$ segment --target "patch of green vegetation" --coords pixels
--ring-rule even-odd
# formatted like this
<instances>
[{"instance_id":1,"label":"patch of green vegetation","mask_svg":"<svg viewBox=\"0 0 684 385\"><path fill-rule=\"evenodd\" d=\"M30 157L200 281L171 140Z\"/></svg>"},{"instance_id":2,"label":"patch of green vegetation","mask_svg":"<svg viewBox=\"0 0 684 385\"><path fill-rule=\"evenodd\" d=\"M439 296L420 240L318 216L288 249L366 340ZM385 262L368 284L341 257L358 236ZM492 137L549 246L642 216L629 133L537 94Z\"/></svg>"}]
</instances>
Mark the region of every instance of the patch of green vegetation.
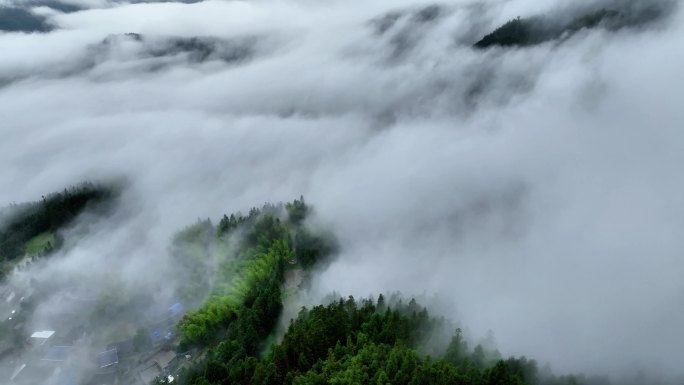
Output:
<instances>
[{"instance_id":1,"label":"patch of green vegetation","mask_svg":"<svg viewBox=\"0 0 684 385\"><path fill-rule=\"evenodd\" d=\"M427 311L412 300L407 304L386 305L382 294L377 301L365 300L358 302L352 297L309 309L303 308L297 319L291 323L281 343L272 345L266 355L243 347L251 326L238 316L229 328L235 331L210 350L204 363L183 371L178 378L178 383L188 385L239 384L266 385L274 384L299 385L350 384L393 384L408 385L431 384L491 385L572 385L601 383L574 376L556 377L550 374L540 377L537 363L524 357L503 359L497 351L479 345L470 350L459 328L446 343L443 351L436 356L429 356L422 352L421 344L437 329L444 326L443 319L430 317Z\"/></svg>"},{"instance_id":2,"label":"patch of green vegetation","mask_svg":"<svg viewBox=\"0 0 684 385\"><path fill-rule=\"evenodd\" d=\"M40 255L45 252L48 252L52 250L55 243L55 235L51 232L45 232L36 236L27 242L25 248L27 256L36 256Z\"/></svg>"},{"instance_id":3,"label":"patch of green vegetation","mask_svg":"<svg viewBox=\"0 0 684 385\"><path fill-rule=\"evenodd\" d=\"M256 350L260 342L271 333L281 307L283 294L281 290L287 269L299 268L288 263L300 257L306 266L311 266L322 260L334 250L334 238L320 236L306 227L305 219L312 212L302 199L286 204L265 204L261 209L253 208L246 217L238 213L223 217L215 228L209 219L202 221L179 232L174 238L173 253L177 262L186 275L181 281L185 283L180 290L178 296L192 304L200 296L205 297L199 309L186 315L180 323L182 349L215 345L231 333L228 327L240 318L240 314L248 314L261 320L251 320L257 324L249 337L249 346Z\"/></svg>"},{"instance_id":4,"label":"patch of green vegetation","mask_svg":"<svg viewBox=\"0 0 684 385\"><path fill-rule=\"evenodd\" d=\"M32 256L42 255L47 251L57 250L63 242L57 231L73 222L77 216L87 210L105 207L114 200L118 193L117 188L87 182L43 197L41 201L15 204L0 209L0 272L4 275L12 269L18 259L22 257L27 253Z\"/></svg>"},{"instance_id":5,"label":"patch of green vegetation","mask_svg":"<svg viewBox=\"0 0 684 385\"><path fill-rule=\"evenodd\" d=\"M3 210L9 213L2 216L6 218L0 230L0 256L9 261L24 255L26 243L35 237L46 232L54 233L59 229L69 224L81 213L88 208L111 200L117 195L112 187L89 183L85 183L59 192L44 196L41 201L9 206Z\"/></svg>"}]
</instances>

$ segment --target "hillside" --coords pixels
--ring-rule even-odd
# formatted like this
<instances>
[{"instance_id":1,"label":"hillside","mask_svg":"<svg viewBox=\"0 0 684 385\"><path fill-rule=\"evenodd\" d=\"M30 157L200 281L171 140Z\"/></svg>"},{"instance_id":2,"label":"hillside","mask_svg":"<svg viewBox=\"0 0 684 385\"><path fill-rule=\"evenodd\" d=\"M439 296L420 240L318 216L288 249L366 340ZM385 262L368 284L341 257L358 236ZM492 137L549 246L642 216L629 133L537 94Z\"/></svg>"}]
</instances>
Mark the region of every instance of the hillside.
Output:
<instances>
[{"instance_id":1,"label":"hillside","mask_svg":"<svg viewBox=\"0 0 684 385\"><path fill-rule=\"evenodd\" d=\"M483 49L494 46L507 47L524 47L555 40L562 41L583 30L596 29L603 29L609 31L617 31L624 28L639 28L650 24L665 17L670 3L654 3L654 4L636 7L628 5L618 4L612 8L602 8L591 10L576 11L568 10L567 14L555 15L542 15L524 18L518 17L507 22L482 38L474 44L474 48Z\"/></svg>"},{"instance_id":2,"label":"hillside","mask_svg":"<svg viewBox=\"0 0 684 385\"><path fill-rule=\"evenodd\" d=\"M178 325L180 333L177 350L182 355L189 351L202 358L180 366L155 380L155 385L173 383L192 385L223 384L415 384L552 385L603 384L602 380L574 376L558 377L548 374L541 378L536 361L525 358L502 358L498 351L478 345L470 349L460 328L453 331L451 341L441 341L439 336L450 335L445 329L451 324L443 318L431 317L426 309L411 299L406 305L400 297L356 300L351 297L301 310L278 343L274 338L275 329L282 312L285 296L297 294L283 292L286 271L299 268L312 273L310 269L327 260L335 249L333 237L309 232L303 224L311 209L302 199L286 205L266 205L261 209L252 209L248 216L236 215L224 216L216 229L208 222L202 222L179 233L175 243L185 250L186 259L192 254L197 258L211 258L206 250L224 250L225 255L237 255L220 263L207 298L199 308L186 314ZM238 249L226 253L227 248L216 247L225 237L236 233L241 234ZM280 219L286 211L286 220ZM195 277L205 276L196 272Z\"/></svg>"},{"instance_id":3,"label":"hillside","mask_svg":"<svg viewBox=\"0 0 684 385\"><path fill-rule=\"evenodd\" d=\"M13 204L0 210L0 263L4 275L22 256L34 257L50 253L59 248L63 241L59 230L70 224L80 214L89 209L106 209L105 205L112 203L116 195L115 189L109 186L100 185L89 183L85 183L80 185L67 188L60 192L52 193L42 197L42 201Z\"/></svg>"}]
</instances>

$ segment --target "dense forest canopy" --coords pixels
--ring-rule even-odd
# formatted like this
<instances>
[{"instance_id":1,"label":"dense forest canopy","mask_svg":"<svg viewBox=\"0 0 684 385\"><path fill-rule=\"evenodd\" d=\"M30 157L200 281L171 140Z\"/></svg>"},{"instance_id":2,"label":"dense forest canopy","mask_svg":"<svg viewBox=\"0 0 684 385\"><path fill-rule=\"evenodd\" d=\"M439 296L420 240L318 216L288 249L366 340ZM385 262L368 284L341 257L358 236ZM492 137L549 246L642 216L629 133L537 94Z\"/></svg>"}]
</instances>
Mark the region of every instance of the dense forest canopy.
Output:
<instances>
[{"instance_id":1,"label":"dense forest canopy","mask_svg":"<svg viewBox=\"0 0 684 385\"><path fill-rule=\"evenodd\" d=\"M444 319L431 317L425 309L412 300L407 304L388 305L381 294L376 301L366 300L358 301L351 297L309 309L303 308L296 319L292 321L282 341L271 346L264 354L258 342L269 334L263 320L269 317L269 312L257 309L264 304L277 304L277 286L271 286L273 297L268 294L269 288L265 285L265 290L256 297L255 302L260 304L245 309L228 324L229 333L208 351L206 360L198 366L182 372L178 380L182 384L200 385L221 384L407 384L549 385L608 384L605 378L587 378L583 376L555 376L547 370L540 370L536 361L525 358L502 358L498 351L478 345L470 349L460 329L456 329L447 347L435 355L426 355L424 343L435 330L444 326ZM157 384L167 383L164 379L158 379Z\"/></svg>"},{"instance_id":2,"label":"dense forest canopy","mask_svg":"<svg viewBox=\"0 0 684 385\"><path fill-rule=\"evenodd\" d=\"M181 260L211 258L211 250L217 250L220 255L212 282L203 283L206 298L198 309L187 314L179 324L181 335L178 350L183 351L193 348L207 349L210 356L221 355L223 360L230 361L231 371L240 372L243 377L249 369L240 367L252 358L257 357L265 347L264 343L273 332L282 311L286 270L307 269L326 261L336 249L336 241L329 234L316 231L308 227L305 220L312 210L302 198L286 204L265 204L261 209L253 208L246 217L239 213L223 216L216 228L208 221L203 221L182 231L175 237L176 253ZM195 375L195 368L186 373L188 383ZM209 369L211 378L219 378L223 372L212 373L215 369ZM192 288L189 292L196 295L203 289ZM216 361L208 360L204 365L217 366ZM234 249L226 246L232 239L235 244Z\"/></svg>"}]
</instances>

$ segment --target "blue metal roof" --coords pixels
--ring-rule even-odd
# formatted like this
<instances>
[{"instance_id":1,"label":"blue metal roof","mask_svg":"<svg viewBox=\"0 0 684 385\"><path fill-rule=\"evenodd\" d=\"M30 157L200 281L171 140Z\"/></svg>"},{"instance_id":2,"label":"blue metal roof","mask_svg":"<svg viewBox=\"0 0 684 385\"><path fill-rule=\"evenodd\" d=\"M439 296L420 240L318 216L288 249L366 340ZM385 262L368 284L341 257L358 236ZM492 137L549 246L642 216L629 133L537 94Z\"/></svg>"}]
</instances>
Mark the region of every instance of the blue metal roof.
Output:
<instances>
[{"instance_id":1,"label":"blue metal roof","mask_svg":"<svg viewBox=\"0 0 684 385\"><path fill-rule=\"evenodd\" d=\"M177 303L169 307L168 311L174 315L181 313L184 309L181 303Z\"/></svg>"},{"instance_id":2,"label":"blue metal roof","mask_svg":"<svg viewBox=\"0 0 684 385\"><path fill-rule=\"evenodd\" d=\"M104 368L118 363L118 355L116 349L112 349L99 353L97 358L100 368Z\"/></svg>"}]
</instances>

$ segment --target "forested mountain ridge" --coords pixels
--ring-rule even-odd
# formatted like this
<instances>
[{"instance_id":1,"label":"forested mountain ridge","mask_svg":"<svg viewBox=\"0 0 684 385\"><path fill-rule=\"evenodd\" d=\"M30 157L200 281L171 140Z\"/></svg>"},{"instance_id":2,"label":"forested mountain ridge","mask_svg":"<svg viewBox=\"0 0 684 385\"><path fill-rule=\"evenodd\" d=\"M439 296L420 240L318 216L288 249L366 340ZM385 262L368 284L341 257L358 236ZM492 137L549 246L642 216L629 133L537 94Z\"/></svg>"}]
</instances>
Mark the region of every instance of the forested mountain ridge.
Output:
<instances>
[{"instance_id":1,"label":"forested mountain ridge","mask_svg":"<svg viewBox=\"0 0 684 385\"><path fill-rule=\"evenodd\" d=\"M16 204L0 209L0 261L3 265L3 275L13 262L24 255L35 256L50 252L60 247L63 240L57 230L69 224L81 213L90 208L110 203L115 199L118 191L114 187L86 182L42 197L41 201Z\"/></svg>"},{"instance_id":2,"label":"forested mountain ridge","mask_svg":"<svg viewBox=\"0 0 684 385\"><path fill-rule=\"evenodd\" d=\"M553 40L563 40L582 30L602 28L609 31L615 31L625 28L637 28L647 25L664 17L668 9L668 2L664 2L636 7L620 6L581 11L569 17L562 15L549 16L543 15L523 18L518 17L509 21L485 36L474 44L475 48L482 49L494 46L509 47L522 47L534 45Z\"/></svg>"},{"instance_id":3,"label":"forested mountain ridge","mask_svg":"<svg viewBox=\"0 0 684 385\"><path fill-rule=\"evenodd\" d=\"M249 337L252 324L238 317L230 327L235 338L223 340L208 352L206 360L199 365L181 372L178 383L196 385L219 384L405 384L554 385L607 384L604 378L586 378L582 376L556 376L539 370L537 362L524 357L503 359L496 350L487 350L481 344L470 350L460 329L456 329L445 350L436 356L426 355L420 344L445 323L443 319L432 317L413 300L406 305L399 303L392 306L386 304L384 296L380 295L376 301L368 300L357 301L352 297L309 309L303 308L297 318L292 321L282 341L271 346L265 355L258 352ZM168 380L160 378L155 384L167 384ZM260 325L258 319L250 315L255 325Z\"/></svg>"},{"instance_id":4,"label":"forested mountain ridge","mask_svg":"<svg viewBox=\"0 0 684 385\"><path fill-rule=\"evenodd\" d=\"M450 341L434 342L434 336L443 334L449 323L439 317L431 317L426 309L412 300L405 304L400 298L387 301L384 296L358 301L351 297L301 310L291 322L281 341L274 341L275 327L283 309L285 275L292 269L309 269L331 257L337 246L332 236L311 230L305 223L311 209L302 198L286 205L264 205L262 209L253 208L247 216L235 214L223 216L217 227L206 220L177 234L176 244L188 251L189 244L198 252L198 244L211 245L232 236L239 235L238 248L229 252L236 256L221 263L205 300L197 310L189 312L179 323L180 337L177 352L195 351L203 360L182 368L174 375L173 382L185 385L242 384L412 384L545 385L604 384L603 380L572 376L557 377L547 373L540 374L537 363L524 357L503 359L498 352L479 345L470 350L460 328L454 331ZM168 377L158 377L154 384L169 384Z\"/></svg>"},{"instance_id":5,"label":"forested mountain ridge","mask_svg":"<svg viewBox=\"0 0 684 385\"><path fill-rule=\"evenodd\" d=\"M18 7L9 7L0 5L0 31L15 32L38 32L42 33L51 31L54 27L47 21L46 17L35 14L29 10Z\"/></svg>"}]
</instances>

